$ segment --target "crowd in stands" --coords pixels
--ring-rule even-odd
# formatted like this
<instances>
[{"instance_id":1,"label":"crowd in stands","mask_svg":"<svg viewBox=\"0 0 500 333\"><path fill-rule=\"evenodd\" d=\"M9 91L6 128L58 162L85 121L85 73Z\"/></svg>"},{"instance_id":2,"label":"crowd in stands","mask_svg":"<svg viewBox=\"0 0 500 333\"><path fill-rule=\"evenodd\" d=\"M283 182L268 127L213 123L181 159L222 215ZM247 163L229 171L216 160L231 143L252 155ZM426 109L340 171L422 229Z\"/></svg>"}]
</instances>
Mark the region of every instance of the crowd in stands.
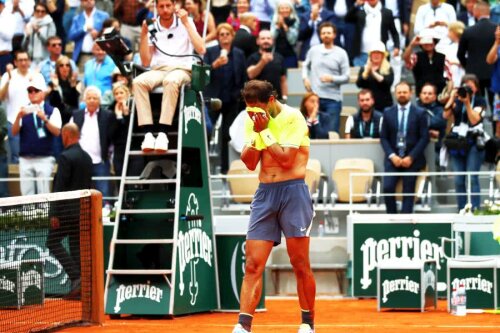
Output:
<instances>
[{"instance_id":1,"label":"crowd in stands","mask_svg":"<svg viewBox=\"0 0 500 333\"><path fill-rule=\"evenodd\" d=\"M380 138L386 155L386 172L421 171L427 162L443 166L443 150L447 149L453 171L479 171L484 160L496 163L500 128L500 4L495 0L421 0L213 0L208 12L204 0L0 0L0 135L6 138L4 147L0 147L0 178L8 178L7 164L19 164L20 177L49 177L58 156L63 148L58 132L65 123L74 122L81 129L81 146L93 159L93 176L108 176L113 169L116 175L121 173L130 113L128 100L135 98L138 112L138 123L146 132L142 147L143 151L168 150L168 138L163 127L172 124L180 86L191 80L191 58L174 58L157 51L163 49L175 54L198 53L211 68L211 79L204 96L222 100L221 111L209 111L207 119L212 125L222 116L220 148L220 172L226 173L229 167L228 144L233 139L230 129L244 107L240 93L245 82L252 79L267 80L273 84L278 99L286 104L288 97L287 71L293 69L301 72L305 92L300 108L309 126L311 139L327 139L334 132L339 134L343 100L342 86L349 83L352 67L357 69L358 111L345 122L345 138ZM114 62L96 42L107 27L114 27L134 53L122 60L134 62L151 69L134 78L122 75ZM148 92L163 85L163 98L160 119L153 119ZM22 195L48 192L47 183L26 183L22 187ZM425 161L422 154L429 138L436 141L436 161ZM457 192L465 192L465 178L457 176L455 182ZM106 195L110 195L109 182L100 181L95 184ZM410 73L414 85L401 80L403 72ZM160 122L160 133L154 138L151 125ZM413 192L414 179L403 185L405 191ZM384 184L388 192L396 185L389 177ZM472 191L479 191L479 180L473 176ZM0 196L7 196L8 192L1 181ZM402 210L410 212L412 204L408 201ZM480 205L478 196L472 200L475 207ZM459 208L463 208L465 198L459 198Z\"/></svg>"}]
</instances>

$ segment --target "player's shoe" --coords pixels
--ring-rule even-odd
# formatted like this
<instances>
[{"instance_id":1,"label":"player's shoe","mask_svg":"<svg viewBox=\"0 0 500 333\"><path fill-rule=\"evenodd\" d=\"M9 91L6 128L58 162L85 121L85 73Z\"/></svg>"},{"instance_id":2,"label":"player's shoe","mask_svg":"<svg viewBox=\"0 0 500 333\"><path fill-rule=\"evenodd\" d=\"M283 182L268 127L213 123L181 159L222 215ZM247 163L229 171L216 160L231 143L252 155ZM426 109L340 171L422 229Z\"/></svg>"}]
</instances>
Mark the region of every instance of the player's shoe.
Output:
<instances>
[{"instance_id":1,"label":"player's shoe","mask_svg":"<svg viewBox=\"0 0 500 333\"><path fill-rule=\"evenodd\" d=\"M233 333L251 333L251 332L244 329L241 324L237 324L234 328L232 332Z\"/></svg>"},{"instance_id":2,"label":"player's shoe","mask_svg":"<svg viewBox=\"0 0 500 333\"><path fill-rule=\"evenodd\" d=\"M314 333L315 331L311 328L309 324L302 323L299 328L298 331L298 333Z\"/></svg>"}]
</instances>

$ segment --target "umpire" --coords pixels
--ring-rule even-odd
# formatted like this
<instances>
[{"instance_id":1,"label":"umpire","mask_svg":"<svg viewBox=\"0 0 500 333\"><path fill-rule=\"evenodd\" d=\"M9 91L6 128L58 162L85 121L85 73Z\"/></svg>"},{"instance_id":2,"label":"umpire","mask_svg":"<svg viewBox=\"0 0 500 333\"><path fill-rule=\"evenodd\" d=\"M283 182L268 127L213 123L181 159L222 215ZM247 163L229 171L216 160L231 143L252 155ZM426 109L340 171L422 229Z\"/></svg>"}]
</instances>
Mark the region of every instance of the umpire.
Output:
<instances>
[{"instance_id":1,"label":"umpire","mask_svg":"<svg viewBox=\"0 0 500 333\"><path fill-rule=\"evenodd\" d=\"M50 216L51 227L48 234L46 245L52 255L59 261L70 278L71 286L70 296L77 296L80 292L80 199L70 199L57 202L52 202L50 209ZM74 123L69 123L63 126L61 134L64 148L58 159L58 168L54 178L53 188L53 192L58 192L89 189L91 188L92 165L92 160L88 153L83 150L79 144L80 134L78 127ZM62 244L64 237L68 237L69 245L69 254Z\"/></svg>"}]
</instances>

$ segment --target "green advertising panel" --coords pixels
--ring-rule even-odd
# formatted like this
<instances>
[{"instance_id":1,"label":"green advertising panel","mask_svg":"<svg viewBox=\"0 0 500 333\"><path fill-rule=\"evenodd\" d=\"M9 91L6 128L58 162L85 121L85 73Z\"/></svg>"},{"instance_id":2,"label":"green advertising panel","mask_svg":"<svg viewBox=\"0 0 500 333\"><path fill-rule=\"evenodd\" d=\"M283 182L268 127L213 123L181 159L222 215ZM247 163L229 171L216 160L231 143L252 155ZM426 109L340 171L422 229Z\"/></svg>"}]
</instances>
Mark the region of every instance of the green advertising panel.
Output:
<instances>
[{"instance_id":1,"label":"green advertising panel","mask_svg":"<svg viewBox=\"0 0 500 333\"><path fill-rule=\"evenodd\" d=\"M353 272L352 286L354 297L376 297L377 293L377 271L378 263L386 260L390 261L398 259L412 261L435 260L438 273L438 289L441 296L445 296L446 282L446 261L441 252L441 237L452 238L451 223L429 222L424 223L396 222L386 223L365 222L352 222L352 250ZM449 254L450 246L446 250Z\"/></svg>"},{"instance_id":2,"label":"green advertising panel","mask_svg":"<svg viewBox=\"0 0 500 333\"><path fill-rule=\"evenodd\" d=\"M21 301L22 305L28 305L43 304L44 300L44 277L43 260L29 260L23 261L20 265L21 295L22 299Z\"/></svg>"},{"instance_id":3,"label":"green advertising panel","mask_svg":"<svg viewBox=\"0 0 500 333\"><path fill-rule=\"evenodd\" d=\"M35 259L40 259L43 261L44 273L44 289L46 295L54 295L67 294L70 290L70 281L60 262L51 254L45 243L47 238L48 229L32 229L28 230L0 230L0 265L5 263ZM62 243L65 248L69 249L67 237Z\"/></svg>"},{"instance_id":4,"label":"green advertising panel","mask_svg":"<svg viewBox=\"0 0 500 333\"><path fill-rule=\"evenodd\" d=\"M0 267L0 308L5 307L15 307L19 308L21 305L21 300L20 293L21 289L20 284L20 273L18 269L14 268Z\"/></svg>"},{"instance_id":5,"label":"green advertising panel","mask_svg":"<svg viewBox=\"0 0 500 333\"><path fill-rule=\"evenodd\" d=\"M495 300L496 294L494 273L495 275L495 267L489 267L482 268L476 267L472 268L456 267L450 267L450 290L457 289L462 284L465 286L467 299L467 304L466 302L467 309L491 309L495 308Z\"/></svg>"},{"instance_id":6,"label":"green advertising panel","mask_svg":"<svg viewBox=\"0 0 500 333\"><path fill-rule=\"evenodd\" d=\"M181 185L178 204L177 253L175 273L173 314L183 314L213 310L217 308L216 265L214 237L212 225L212 211L210 194L205 125L199 97L194 91L186 89L184 93L184 107L182 111L182 123L179 129L182 133L182 149L181 154L182 164Z\"/></svg>"},{"instance_id":7,"label":"green advertising panel","mask_svg":"<svg viewBox=\"0 0 500 333\"><path fill-rule=\"evenodd\" d=\"M222 311L238 311L240 307L240 292L245 270L245 266L246 258L245 253L246 235L216 235L218 272L220 291L220 303ZM263 292L256 310L265 309L265 286L263 286Z\"/></svg>"},{"instance_id":8,"label":"green advertising panel","mask_svg":"<svg viewBox=\"0 0 500 333\"><path fill-rule=\"evenodd\" d=\"M421 269L381 269L380 272L380 308L415 308L419 309L422 307L421 274Z\"/></svg>"},{"instance_id":9,"label":"green advertising panel","mask_svg":"<svg viewBox=\"0 0 500 333\"><path fill-rule=\"evenodd\" d=\"M109 314L155 314L160 315L169 314L170 290L169 282L165 276L157 275L130 275L126 276L114 275L108 288L108 295L105 312Z\"/></svg>"}]
</instances>

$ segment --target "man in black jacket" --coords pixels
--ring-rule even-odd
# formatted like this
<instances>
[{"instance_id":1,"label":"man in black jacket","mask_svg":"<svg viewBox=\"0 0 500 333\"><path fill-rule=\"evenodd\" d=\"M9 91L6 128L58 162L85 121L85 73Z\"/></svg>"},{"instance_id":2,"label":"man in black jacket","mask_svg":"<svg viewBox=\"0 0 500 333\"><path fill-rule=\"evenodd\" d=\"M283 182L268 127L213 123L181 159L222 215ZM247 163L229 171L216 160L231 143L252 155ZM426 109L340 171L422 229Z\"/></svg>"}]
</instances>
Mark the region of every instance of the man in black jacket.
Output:
<instances>
[{"instance_id":1,"label":"man in black jacket","mask_svg":"<svg viewBox=\"0 0 500 333\"><path fill-rule=\"evenodd\" d=\"M486 57L494 42L496 26L490 19L490 8L487 2L480 1L474 5L474 15L477 20L475 25L466 29L463 34L460 40L457 55L460 62L465 69L466 73L475 74L479 79L481 94L486 97L486 91L490 91L491 77L493 70L493 65L486 64ZM488 99L491 106L493 99L493 94L489 92Z\"/></svg>"},{"instance_id":2,"label":"man in black jacket","mask_svg":"<svg viewBox=\"0 0 500 333\"><path fill-rule=\"evenodd\" d=\"M80 289L80 243L79 238L80 234L79 230L80 218L80 199L69 199L60 201L52 202L50 209L50 223L51 227L48 234L46 244L50 252L61 264L68 275L71 283L71 289L70 296L77 296ZM72 123L68 123L62 129L62 139L65 149L58 158L58 168L54 179L53 192L58 192L88 189L91 187L92 168L92 160L89 154L84 151L79 144L80 134L78 127ZM61 243L68 236L69 250L69 254Z\"/></svg>"}]
</instances>

